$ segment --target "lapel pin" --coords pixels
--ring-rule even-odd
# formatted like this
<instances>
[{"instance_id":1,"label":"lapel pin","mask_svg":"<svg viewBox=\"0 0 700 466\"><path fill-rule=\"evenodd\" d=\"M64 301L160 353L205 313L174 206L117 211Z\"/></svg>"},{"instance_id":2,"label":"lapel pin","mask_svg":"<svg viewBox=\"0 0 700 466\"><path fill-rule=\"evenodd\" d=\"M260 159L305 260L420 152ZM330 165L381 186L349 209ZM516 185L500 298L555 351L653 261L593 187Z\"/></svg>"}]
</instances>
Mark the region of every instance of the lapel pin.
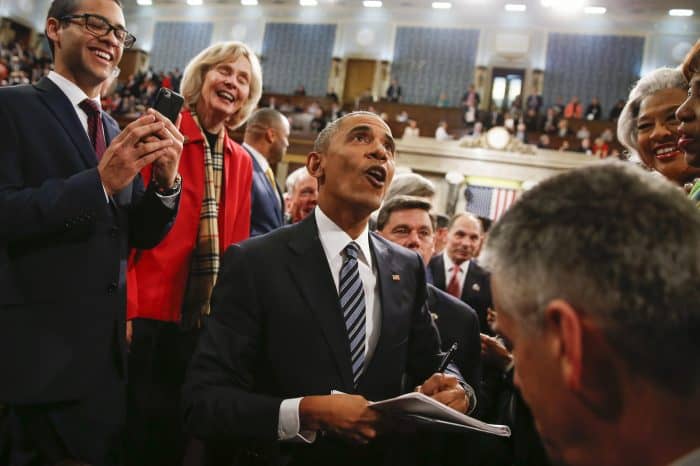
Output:
<instances>
[{"instance_id":1,"label":"lapel pin","mask_svg":"<svg viewBox=\"0 0 700 466\"><path fill-rule=\"evenodd\" d=\"M439 317L438 314L431 312L430 314L432 318L433 321L437 321Z\"/></svg>"},{"instance_id":2,"label":"lapel pin","mask_svg":"<svg viewBox=\"0 0 700 466\"><path fill-rule=\"evenodd\" d=\"M400 275L398 274L392 274L392 280L395 281L400 281Z\"/></svg>"},{"instance_id":3,"label":"lapel pin","mask_svg":"<svg viewBox=\"0 0 700 466\"><path fill-rule=\"evenodd\" d=\"M472 290L478 292L480 291L480 287L478 283L474 283L472 286Z\"/></svg>"}]
</instances>

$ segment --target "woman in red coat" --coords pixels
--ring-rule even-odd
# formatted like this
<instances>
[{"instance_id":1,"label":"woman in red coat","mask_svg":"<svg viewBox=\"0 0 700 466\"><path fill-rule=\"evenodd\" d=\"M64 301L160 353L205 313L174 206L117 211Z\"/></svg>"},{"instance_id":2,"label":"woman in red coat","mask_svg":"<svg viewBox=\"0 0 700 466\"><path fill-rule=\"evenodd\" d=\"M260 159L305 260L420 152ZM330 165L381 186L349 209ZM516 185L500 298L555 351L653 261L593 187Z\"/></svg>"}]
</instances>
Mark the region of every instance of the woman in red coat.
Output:
<instances>
[{"instance_id":1,"label":"woman in red coat","mask_svg":"<svg viewBox=\"0 0 700 466\"><path fill-rule=\"evenodd\" d=\"M228 136L228 131L243 124L256 107L262 92L262 73L258 60L248 46L237 41L212 45L193 59L185 70L181 86L185 102L180 129L185 139L179 170L183 182L176 221L167 237L154 250L133 250L128 266L128 296L127 317L132 327L126 333L131 339L129 367L128 465L168 465L181 463L184 442L179 426L179 393L188 361L193 351L202 317L209 313L209 299L219 268L219 260L229 245L249 237L252 172L252 161L246 151ZM144 170L143 179L151 179L150 170Z\"/></svg>"}]
</instances>

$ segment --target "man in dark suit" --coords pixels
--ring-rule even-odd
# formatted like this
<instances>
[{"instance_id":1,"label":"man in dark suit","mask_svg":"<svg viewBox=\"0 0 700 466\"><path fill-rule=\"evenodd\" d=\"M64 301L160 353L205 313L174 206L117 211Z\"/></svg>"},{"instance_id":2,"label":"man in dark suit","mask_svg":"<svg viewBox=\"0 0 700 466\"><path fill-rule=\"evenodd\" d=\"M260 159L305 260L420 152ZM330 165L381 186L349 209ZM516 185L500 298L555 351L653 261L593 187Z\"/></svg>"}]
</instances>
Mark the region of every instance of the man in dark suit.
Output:
<instances>
[{"instance_id":1,"label":"man in dark suit","mask_svg":"<svg viewBox=\"0 0 700 466\"><path fill-rule=\"evenodd\" d=\"M478 386L480 379L480 332L477 314L473 309L458 299L451 296L429 283L428 288L428 308L441 336L442 348L445 352L457 341L459 348L454 361L467 383L473 386ZM434 221L430 214L431 204L424 199L408 196L398 195L385 202L379 212L377 219L377 232L386 239L419 253L427 267L434 249Z\"/></svg>"},{"instance_id":2,"label":"man in dark suit","mask_svg":"<svg viewBox=\"0 0 700 466\"><path fill-rule=\"evenodd\" d=\"M276 181L271 166L280 162L284 156L289 145L288 139L290 132L289 122L285 116L274 109L265 108L255 111L247 122L243 146L249 153L253 161L253 177L251 201L251 237L263 234L278 228L284 224L284 203L282 194Z\"/></svg>"},{"instance_id":3,"label":"man in dark suit","mask_svg":"<svg viewBox=\"0 0 700 466\"><path fill-rule=\"evenodd\" d=\"M99 111L100 88L113 73L125 48L133 44L133 37L126 32L120 4L113 0L53 1L45 26L54 58L54 71L36 85L0 89L0 126L5 130L0 152L0 386L0 401L10 406L12 450L10 465L53 464L67 461L105 465L120 465L125 396L125 272L129 247L149 248L158 243L168 230L176 212L179 195L178 163L183 140L175 125L152 111L130 124L121 134L115 121ZM154 178L146 191L138 175L140 168L153 162Z\"/></svg>"},{"instance_id":4,"label":"man in dark suit","mask_svg":"<svg viewBox=\"0 0 700 466\"><path fill-rule=\"evenodd\" d=\"M454 375L433 374L441 360L438 334L425 307L425 271L420 257L367 231L370 213L378 208L394 173L395 145L389 128L377 115L358 111L334 121L321 132L307 160L308 171L319 180L319 203L314 213L301 222L229 248L224 259L224 267L212 299L212 313L205 324L184 390L186 427L202 438L224 440L218 445L237 445L237 464L364 464L390 464L403 450L388 448L387 417L369 406L368 401L399 395L422 381L420 391L463 413L469 408L465 388Z\"/></svg>"},{"instance_id":5,"label":"man in dark suit","mask_svg":"<svg viewBox=\"0 0 700 466\"><path fill-rule=\"evenodd\" d=\"M483 240L483 233L481 222L470 213L463 212L455 215L448 224L447 244L444 252L432 258L429 265L434 285L440 289L460 299L472 307L478 314L480 327L484 333L490 333L489 327L487 323L487 313L491 305L491 293L488 273L473 260L480 248Z\"/></svg>"}]
</instances>

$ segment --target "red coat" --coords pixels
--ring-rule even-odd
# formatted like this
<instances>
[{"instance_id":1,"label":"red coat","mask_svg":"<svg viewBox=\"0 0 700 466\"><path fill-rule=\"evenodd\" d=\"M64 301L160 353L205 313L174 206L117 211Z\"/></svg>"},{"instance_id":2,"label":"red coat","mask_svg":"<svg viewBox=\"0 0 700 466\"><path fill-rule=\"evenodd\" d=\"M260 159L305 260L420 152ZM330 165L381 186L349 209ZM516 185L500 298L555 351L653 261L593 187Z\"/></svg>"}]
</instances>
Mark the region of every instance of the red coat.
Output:
<instances>
[{"instance_id":1,"label":"red coat","mask_svg":"<svg viewBox=\"0 0 700 466\"><path fill-rule=\"evenodd\" d=\"M180 322L182 304L190 269L190 261L197 237L204 189L204 137L188 111L183 111L180 130L186 138L179 166L179 172L182 177L182 186L177 217L171 230L159 245L149 250L133 250L129 257L127 282L127 319L146 318L174 322ZM220 249L222 256L228 246L249 237L251 209L252 159L242 147L226 136L224 143L224 168L218 218ZM144 180L151 180L151 170L149 165L142 173Z\"/></svg>"}]
</instances>

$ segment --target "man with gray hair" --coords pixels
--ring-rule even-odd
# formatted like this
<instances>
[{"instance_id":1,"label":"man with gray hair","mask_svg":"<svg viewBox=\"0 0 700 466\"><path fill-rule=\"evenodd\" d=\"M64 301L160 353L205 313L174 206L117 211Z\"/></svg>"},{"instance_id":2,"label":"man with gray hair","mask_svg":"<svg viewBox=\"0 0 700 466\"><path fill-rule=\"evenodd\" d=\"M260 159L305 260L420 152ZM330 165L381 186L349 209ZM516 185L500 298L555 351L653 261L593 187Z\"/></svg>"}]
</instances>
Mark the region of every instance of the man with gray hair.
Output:
<instances>
[{"instance_id":1,"label":"man with gray hair","mask_svg":"<svg viewBox=\"0 0 700 466\"><path fill-rule=\"evenodd\" d=\"M284 205L282 195L273 173L271 166L276 164L282 160L289 145L288 139L290 132L289 122L283 114L271 108L265 108L255 111L247 122L243 146L252 158L253 164L253 177L251 199L251 220L250 233L252 237L266 233L282 226L284 221Z\"/></svg>"},{"instance_id":2,"label":"man with gray hair","mask_svg":"<svg viewBox=\"0 0 700 466\"><path fill-rule=\"evenodd\" d=\"M305 166L299 168L290 174L286 181L288 204L286 211L286 223L296 223L307 217L317 205L318 193L318 184L316 179L310 174Z\"/></svg>"},{"instance_id":3,"label":"man with gray hair","mask_svg":"<svg viewBox=\"0 0 700 466\"><path fill-rule=\"evenodd\" d=\"M671 184L630 165L606 164L574 170L544 181L527 193L491 228L482 260L490 270L499 331L512 342L515 364L515 381L532 410L548 453L555 464L582 465L700 465L700 440L697 427L700 420L700 344L700 216L691 202Z\"/></svg>"}]
</instances>

